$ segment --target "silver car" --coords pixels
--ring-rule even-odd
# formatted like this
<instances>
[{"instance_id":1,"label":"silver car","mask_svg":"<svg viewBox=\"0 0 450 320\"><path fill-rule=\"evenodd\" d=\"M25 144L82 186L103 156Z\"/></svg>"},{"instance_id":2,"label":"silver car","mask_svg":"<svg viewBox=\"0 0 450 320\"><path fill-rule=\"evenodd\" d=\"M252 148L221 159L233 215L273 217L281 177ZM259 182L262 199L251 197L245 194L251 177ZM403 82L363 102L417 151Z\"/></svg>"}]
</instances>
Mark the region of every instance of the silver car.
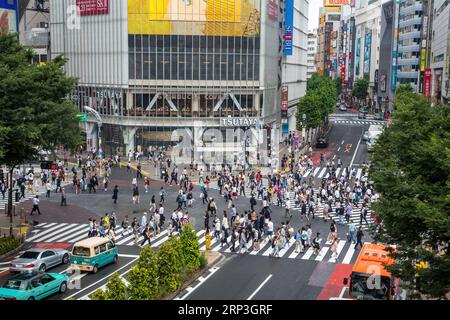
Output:
<instances>
[{"instance_id":1,"label":"silver car","mask_svg":"<svg viewBox=\"0 0 450 320\"><path fill-rule=\"evenodd\" d=\"M70 254L67 250L61 249L48 249L34 248L28 250L24 252L19 256L11 262L9 268L10 272L44 272L48 269L61 264L68 264L70 261Z\"/></svg>"}]
</instances>

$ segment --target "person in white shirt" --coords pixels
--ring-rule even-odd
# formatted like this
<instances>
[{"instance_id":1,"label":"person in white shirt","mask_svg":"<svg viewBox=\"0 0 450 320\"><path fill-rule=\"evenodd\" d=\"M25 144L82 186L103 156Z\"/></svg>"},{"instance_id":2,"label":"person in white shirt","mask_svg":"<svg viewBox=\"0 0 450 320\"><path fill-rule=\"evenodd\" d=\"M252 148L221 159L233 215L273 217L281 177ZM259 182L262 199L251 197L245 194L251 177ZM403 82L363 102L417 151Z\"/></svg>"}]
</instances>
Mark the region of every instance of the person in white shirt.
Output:
<instances>
[{"instance_id":1,"label":"person in white shirt","mask_svg":"<svg viewBox=\"0 0 450 320\"><path fill-rule=\"evenodd\" d=\"M39 207L39 202L40 202L38 194L37 196L36 194L35 198L33 198L32 202L33 206L32 210L30 214L32 217L33 213L33 212L37 211L40 216L41 214Z\"/></svg>"}]
</instances>

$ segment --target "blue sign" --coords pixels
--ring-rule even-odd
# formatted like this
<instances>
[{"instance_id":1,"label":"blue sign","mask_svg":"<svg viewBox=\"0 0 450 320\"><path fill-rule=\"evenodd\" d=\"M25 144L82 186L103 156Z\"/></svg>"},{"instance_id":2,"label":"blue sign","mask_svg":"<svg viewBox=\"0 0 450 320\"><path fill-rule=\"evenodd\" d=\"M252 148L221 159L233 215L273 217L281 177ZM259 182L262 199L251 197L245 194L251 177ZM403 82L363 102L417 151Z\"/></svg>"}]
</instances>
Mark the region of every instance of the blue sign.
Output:
<instances>
[{"instance_id":1,"label":"blue sign","mask_svg":"<svg viewBox=\"0 0 450 320\"><path fill-rule=\"evenodd\" d=\"M284 56L292 56L293 54L293 44L294 22L294 0L286 0L285 17L285 24L284 45Z\"/></svg>"},{"instance_id":2,"label":"blue sign","mask_svg":"<svg viewBox=\"0 0 450 320\"><path fill-rule=\"evenodd\" d=\"M282 124L282 133L285 134L289 133L289 124Z\"/></svg>"},{"instance_id":3,"label":"blue sign","mask_svg":"<svg viewBox=\"0 0 450 320\"><path fill-rule=\"evenodd\" d=\"M18 17L18 7L17 0L0 0L0 27L0 31L7 32L18 32L19 28L18 29L19 24ZM7 30L1 30L5 28Z\"/></svg>"}]
</instances>

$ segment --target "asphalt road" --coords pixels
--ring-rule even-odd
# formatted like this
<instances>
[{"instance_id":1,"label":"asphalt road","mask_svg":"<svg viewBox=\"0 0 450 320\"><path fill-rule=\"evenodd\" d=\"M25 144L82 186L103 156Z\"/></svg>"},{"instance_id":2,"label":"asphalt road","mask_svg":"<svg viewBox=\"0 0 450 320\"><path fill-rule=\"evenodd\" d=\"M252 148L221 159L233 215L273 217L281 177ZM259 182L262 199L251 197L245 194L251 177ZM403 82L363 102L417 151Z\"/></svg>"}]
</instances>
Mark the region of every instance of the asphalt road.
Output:
<instances>
[{"instance_id":1,"label":"asphalt road","mask_svg":"<svg viewBox=\"0 0 450 320\"><path fill-rule=\"evenodd\" d=\"M190 294L189 299L246 299L253 295L252 299L317 299L332 271L339 264L317 261L313 258L308 260L283 258L279 259L258 255L237 256L230 253L224 253L227 258L223 266L198 288ZM75 194L70 186L66 187L68 207L59 206L60 195L52 193L50 200L42 197L40 207L43 214L28 219L47 226L47 231L38 225L36 229L35 241L31 240L26 247L45 245L63 247L70 249L73 243L67 241L47 243L47 240L57 237L62 227L66 229L65 233L72 235L70 227L76 227L82 238L87 231L88 218L99 218L107 212L116 211L119 225L126 214L131 220L134 216L140 221L143 211L149 208L152 194L159 202L159 190L163 183L159 181L152 181L148 193L144 193L143 180L139 180L140 203L133 205L131 201L132 195L131 182L136 172L127 173L125 169L114 168L109 186L106 192L100 187L96 193ZM366 145L358 142L369 124L351 125L334 124L329 135L329 148L315 150L315 154L324 153L327 158L340 157L345 167L352 162L356 166L367 160ZM118 265L110 265L103 268L96 274L82 274L79 288L72 289L63 295L54 295L50 299L85 298L106 284L108 277L117 272L125 277L136 261L140 248L132 245L124 245L118 244L120 257ZM206 209L198 195L199 189L197 186L194 190L194 206L188 209L191 223L196 231L202 230L204 223L203 217ZM168 194L164 207L166 220L177 206L175 202L178 186L164 186ZM309 221L314 233L319 232L326 237L330 224L319 219ZM272 206L272 215L275 227L279 226L284 220L284 208ZM209 195L217 199L219 216L226 208L226 203L220 196L217 190L210 189ZM239 197L235 202L239 213L249 209L249 197ZM306 221L300 221L299 214L295 214L291 223L296 230L305 225ZM117 205L113 204L112 193L115 184L119 186L119 199ZM339 237L345 240L347 227L338 227ZM0 283L11 275L0 270ZM59 266L49 272L63 272L67 267ZM346 262L355 261L356 255ZM257 212L262 208L258 202ZM264 285L256 292L255 291L265 281ZM42 232L48 232L43 236L39 236ZM368 235L365 240L370 241Z\"/></svg>"}]
</instances>

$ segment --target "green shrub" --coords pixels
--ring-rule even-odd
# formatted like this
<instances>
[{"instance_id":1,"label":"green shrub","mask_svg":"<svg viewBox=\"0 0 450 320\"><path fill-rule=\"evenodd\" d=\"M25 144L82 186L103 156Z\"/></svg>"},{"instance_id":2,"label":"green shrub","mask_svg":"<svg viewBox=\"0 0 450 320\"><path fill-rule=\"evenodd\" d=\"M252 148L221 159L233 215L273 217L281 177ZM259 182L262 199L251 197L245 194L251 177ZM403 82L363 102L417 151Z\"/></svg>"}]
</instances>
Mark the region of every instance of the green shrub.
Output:
<instances>
[{"instance_id":1,"label":"green shrub","mask_svg":"<svg viewBox=\"0 0 450 320\"><path fill-rule=\"evenodd\" d=\"M186 272L189 274L199 269L200 265L200 257L199 259L200 254L198 242L198 239L195 232L190 225L185 225L182 232L180 236L181 246L182 246L181 250L183 258L183 264L186 268Z\"/></svg>"},{"instance_id":2,"label":"green shrub","mask_svg":"<svg viewBox=\"0 0 450 320\"><path fill-rule=\"evenodd\" d=\"M204 251L200 256L199 258L200 262L200 268L202 269L206 268L208 264L206 256Z\"/></svg>"},{"instance_id":3,"label":"green shrub","mask_svg":"<svg viewBox=\"0 0 450 320\"><path fill-rule=\"evenodd\" d=\"M161 245L158 251L158 265L159 283L163 292L166 291L169 293L176 291L180 287L183 275L183 260L181 250L181 240L177 237L173 237Z\"/></svg>"},{"instance_id":4,"label":"green shrub","mask_svg":"<svg viewBox=\"0 0 450 320\"><path fill-rule=\"evenodd\" d=\"M5 236L0 238L0 255L3 255L9 252L14 250L14 249L18 248L21 243L21 240L14 238L16 237L10 236Z\"/></svg>"},{"instance_id":5,"label":"green shrub","mask_svg":"<svg viewBox=\"0 0 450 320\"><path fill-rule=\"evenodd\" d=\"M127 278L129 283L128 292L132 300L150 300L157 299L160 295L160 291L158 285L158 257L157 255L150 246L146 246L141 252L138 262L131 270Z\"/></svg>"}]
</instances>

